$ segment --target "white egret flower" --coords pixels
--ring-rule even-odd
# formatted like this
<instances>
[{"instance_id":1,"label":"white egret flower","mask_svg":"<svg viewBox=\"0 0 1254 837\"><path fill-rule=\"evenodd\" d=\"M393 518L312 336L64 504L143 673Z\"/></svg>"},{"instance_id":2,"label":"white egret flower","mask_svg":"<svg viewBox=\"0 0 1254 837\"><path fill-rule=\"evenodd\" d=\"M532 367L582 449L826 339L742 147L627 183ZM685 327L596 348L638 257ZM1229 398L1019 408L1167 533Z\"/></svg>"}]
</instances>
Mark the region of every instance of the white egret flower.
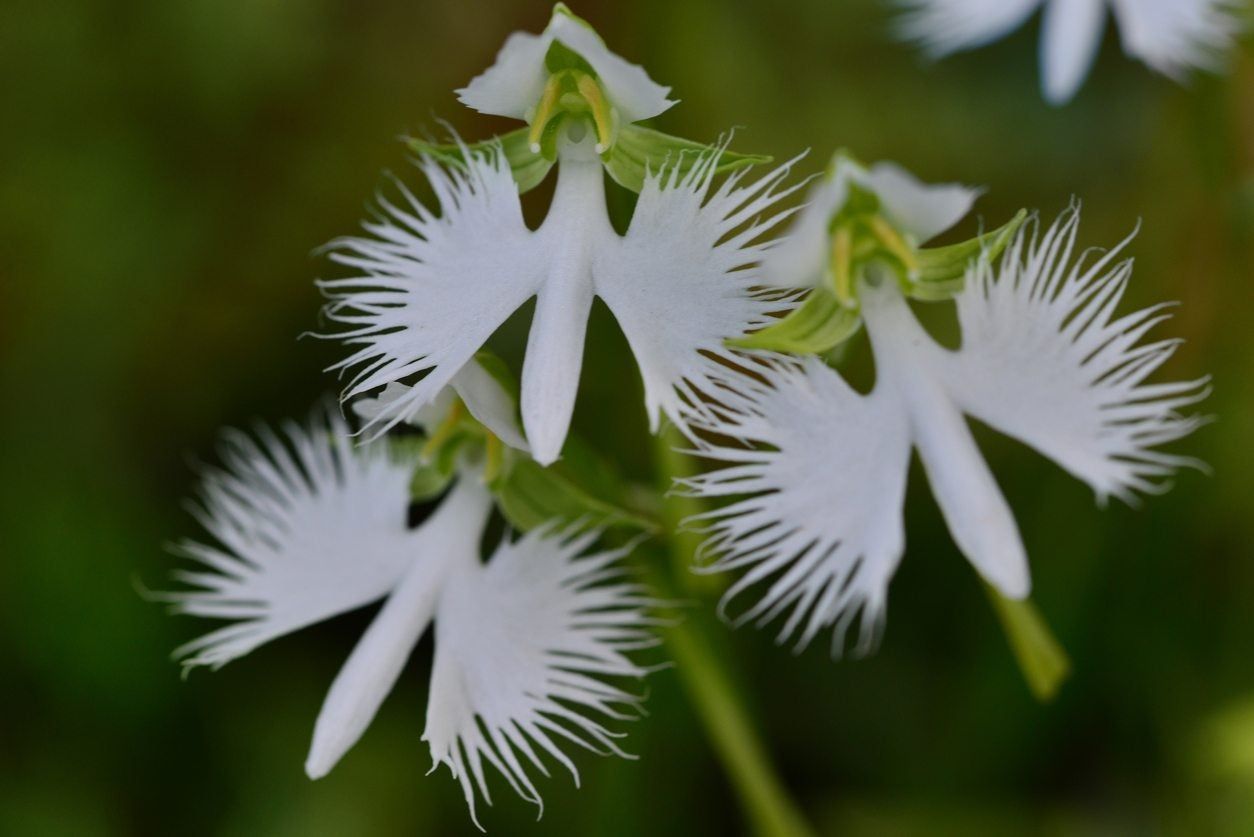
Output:
<instances>
[{"instance_id":1,"label":"white egret flower","mask_svg":"<svg viewBox=\"0 0 1254 837\"><path fill-rule=\"evenodd\" d=\"M467 153L465 167L424 157L418 162L441 203L437 217L402 187L403 205L380 199L383 217L363 224L372 237L334 241L330 258L356 271L354 276L319 283L331 299L327 317L346 327L338 336L357 349L336 367L360 368L344 394L353 397L425 372L425 376L368 422L367 430L381 432L412 416L437 394L514 311L534 295L536 302L522 374L521 409L523 426L535 460L546 465L557 459L569 427L579 379L587 320L594 297L600 297L615 315L640 366L651 427L656 430L661 412L676 418L684 401L697 402L696 391L707 388L711 359L728 356L724 342L765 324L780 304L761 294L756 265L766 246L761 237L790 213L769 211L797 187L779 189L790 163L745 186L741 169L713 187L717 149L682 174L673 168L647 176L628 230L621 237L609 223L601 164L590 139L567 136L560 143L558 184L547 218L535 232L524 225L518 190L498 144Z\"/></svg>"},{"instance_id":2,"label":"white egret flower","mask_svg":"<svg viewBox=\"0 0 1254 837\"><path fill-rule=\"evenodd\" d=\"M872 268L862 275L859 299L875 357L876 381L871 393L862 396L815 356L757 378L727 375L719 399L727 406L715 421L694 415L692 426L713 436L700 444L702 454L729 466L688 480L687 488L701 497L737 497L730 504L699 517L712 531L706 549L717 555L715 570L747 570L728 593L728 600L756 582L771 579L764 597L742 617L764 624L787 612L779 641L797 634L802 647L822 628L835 625L833 649L841 650L847 628L861 614L860 652L872 648L885 615L887 587L904 550L903 505L910 450L916 449L954 541L984 578L1008 598L1023 599L1030 591L1029 563L1012 512L974 441L965 416L970 416L1038 450L1093 488L1100 503L1113 496L1132 503L1137 492L1162 492L1168 474L1196 461L1155 449L1190 433L1203 420L1177 411L1206 396L1206 380L1148 384L1148 377L1172 355L1178 341L1140 342L1166 316L1162 304L1123 316L1115 313L1131 274L1131 260L1117 260L1127 241L1100 256L1074 255L1079 209L1073 206L1041 235L1033 223L1019 232L996 268L988 258L978 259L967 270L965 287L955 298L962 337L961 348L953 352L936 344L919 325L893 274Z\"/></svg>"},{"instance_id":3,"label":"white egret flower","mask_svg":"<svg viewBox=\"0 0 1254 837\"><path fill-rule=\"evenodd\" d=\"M502 142L459 147L454 158L425 151L417 159L438 200L438 215L424 206L402 185L400 205L381 198L379 217L362 225L369 235L332 241L330 258L356 272L350 277L319 283L330 298L328 318L346 328L337 335L356 350L334 368L357 370L344 394L347 399L426 373L367 422L366 431L378 434L411 417L431 400L512 313L534 296L535 306L521 382L521 421L535 461L547 466L559 456L575 406L588 314L596 296L614 313L639 363L651 426L656 432L661 412L676 418L684 401L695 402L713 362L728 355L724 343L762 325L780 304L761 297L755 265L765 245L760 238L787 214L768 214L792 189L780 189L790 163L747 185L742 167L714 188L725 147L675 154L641 170L640 195L627 233L620 236L611 225L605 200L605 175L621 125L658 114L672 103L641 69L610 53L594 31L559 4L543 35L513 34L492 67L461 90L462 101L485 112L528 119L534 146L554 155L560 172L546 220L534 232L524 224L518 189ZM658 149L702 148L658 134Z\"/></svg>"},{"instance_id":4,"label":"white egret flower","mask_svg":"<svg viewBox=\"0 0 1254 837\"><path fill-rule=\"evenodd\" d=\"M461 785L473 818L476 792L488 800L484 761L496 768L521 796L539 805L541 799L528 770L546 774L545 753L579 777L572 761L558 746L564 740L596 751L622 754L604 721L620 719L641 699L602 680L606 677L641 678L647 671L629 658L628 651L650 645L648 601L640 587L624 581L616 565L625 549L585 555L598 533L564 535L553 529L537 529L516 540L504 538L487 564L480 561L479 544L493 503L487 489L470 474L463 474L430 517L415 529L407 526L411 464L393 459L385 445L359 445L338 415L330 414L305 428L291 422L284 427L286 441L263 427L257 441L242 433L228 433L222 451L225 469L206 473L197 516L218 545L184 541L177 550L202 568L175 574L194 589L165 594L178 612L233 622L187 644L176 653L189 665L220 666L283 634L382 599L383 605L335 679L316 722L305 770L312 779L325 775L364 732L430 623L438 627L425 733L435 763L448 765Z\"/></svg>"},{"instance_id":5,"label":"white egret flower","mask_svg":"<svg viewBox=\"0 0 1254 837\"><path fill-rule=\"evenodd\" d=\"M1066 103L1081 86L1098 51L1108 11L1114 15L1125 52L1167 76L1180 81L1189 69L1217 69L1221 55L1230 47L1240 27L1235 0L895 0L906 11L899 29L904 38L921 43L929 53L936 57L979 46L998 39L1020 26L1039 7L1043 14L1040 53L1043 94L1053 104Z\"/></svg>"}]
</instances>

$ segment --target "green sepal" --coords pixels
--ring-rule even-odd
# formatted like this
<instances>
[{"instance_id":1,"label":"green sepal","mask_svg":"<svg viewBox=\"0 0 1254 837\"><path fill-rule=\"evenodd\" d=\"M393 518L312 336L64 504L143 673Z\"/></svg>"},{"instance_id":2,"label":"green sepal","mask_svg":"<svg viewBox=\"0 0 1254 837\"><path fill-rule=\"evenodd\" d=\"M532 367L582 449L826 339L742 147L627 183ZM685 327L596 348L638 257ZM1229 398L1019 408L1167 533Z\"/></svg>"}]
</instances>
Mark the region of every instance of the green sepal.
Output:
<instances>
[{"instance_id":1,"label":"green sepal","mask_svg":"<svg viewBox=\"0 0 1254 837\"><path fill-rule=\"evenodd\" d=\"M553 160L531 150L528 138L528 128L524 127L489 140L464 145L453 143L438 144L411 137L405 139L406 146L415 153L429 155L442 162L464 165L466 152L479 152L488 150L493 144L499 142L520 192L525 193L541 183L553 165Z\"/></svg>"},{"instance_id":2,"label":"green sepal","mask_svg":"<svg viewBox=\"0 0 1254 837\"><path fill-rule=\"evenodd\" d=\"M728 346L735 348L788 352L796 354L818 354L828 351L856 334L862 320L859 310L842 305L830 288L824 284L814 288L803 303L779 321L753 334L726 341Z\"/></svg>"},{"instance_id":3,"label":"green sepal","mask_svg":"<svg viewBox=\"0 0 1254 837\"><path fill-rule=\"evenodd\" d=\"M590 526L619 527L649 532L656 531L657 524L641 514L626 507L619 496L621 483L587 446L572 436L564 447L562 460L546 468L517 452L508 452L509 462L491 486L500 509L511 525L523 531L556 520Z\"/></svg>"},{"instance_id":4,"label":"green sepal","mask_svg":"<svg viewBox=\"0 0 1254 837\"><path fill-rule=\"evenodd\" d=\"M612 147L604 156L606 170L617 183L636 193L641 192L646 174L651 171L655 173L665 167L668 172L677 169L681 176L686 173L704 156L713 153L720 154L714 173L721 174L749 166L772 162L772 157L765 155L743 154L677 137L633 124L620 126Z\"/></svg>"},{"instance_id":5,"label":"green sepal","mask_svg":"<svg viewBox=\"0 0 1254 837\"><path fill-rule=\"evenodd\" d=\"M1064 649L1052 633L1036 606L1028 599L1017 601L1006 598L990 585L983 583L1030 691L1038 701L1048 702L1053 699L1070 672L1071 663Z\"/></svg>"},{"instance_id":6,"label":"green sepal","mask_svg":"<svg viewBox=\"0 0 1254 837\"><path fill-rule=\"evenodd\" d=\"M967 269L974 260L981 258L992 260L1000 255L1027 218L1027 210L1020 210L1009 222L999 228L964 242L944 247L920 249L915 252L919 270L907 290L911 297L925 301L936 301L948 299L962 289Z\"/></svg>"}]
</instances>

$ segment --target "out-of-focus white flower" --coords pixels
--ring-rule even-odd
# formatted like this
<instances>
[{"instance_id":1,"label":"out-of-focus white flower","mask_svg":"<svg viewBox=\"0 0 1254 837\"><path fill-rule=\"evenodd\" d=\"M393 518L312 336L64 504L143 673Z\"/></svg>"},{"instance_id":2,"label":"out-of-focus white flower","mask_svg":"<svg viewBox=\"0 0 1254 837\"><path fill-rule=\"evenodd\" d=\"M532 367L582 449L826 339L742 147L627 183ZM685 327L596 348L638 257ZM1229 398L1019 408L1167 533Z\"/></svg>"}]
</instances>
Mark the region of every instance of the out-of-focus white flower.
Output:
<instances>
[{"instance_id":1,"label":"out-of-focus white flower","mask_svg":"<svg viewBox=\"0 0 1254 837\"><path fill-rule=\"evenodd\" d=\"M528 769L548 774L540 756L547 755L577 775L574 764L558 745L566 741L600 752L621 753L604 723L639 705L639 697L603 681L607 677L641 678L647 670L632 662L627 652L652 644L648 600L639 587L623 580L616 565L625 549L586 555L598 533L567 535L550 528L537 529L516 540L504 538L485 565L478 549L492 503L490 493L471 474L463 474L429 518L415 529L407 525L411 463L396 460L384 444L360 446L337 415L329 413L306 426L285 424L285 439L263 427L257 440L236 431L225 435L223 469L206 472L196 514L217 544L183 542L176 551L200 566L174 576L193 589L163 594L177 612L232 621L176 651L186 664L220 666L283 634L382 599L383 605L335 679L316 722L305 771L314 779L325 775L364 732L430 623L438 628L425 734L435 762L446 764L462 786L473 817L476 792L488 799L483 762L493 765L525 799L541 804Z\"/></svg>"},{"instance_id":2,"label":"out-of-focus white flower","mask_svg":"<svg viewBox=\"0 0 1254 837\"><path fill-rule=\"evenodd\" d=\"M965 287L955 298L962 334L962 347L954 352L937 345L919 325L893 274L872 270L863 275L859 298L875 357L876 385L865 397L851 389L838 373L813 356L753 377L727 374L719 398L726 406L715 421L693 415L692 426L708 435L700 453L729 465L685 482L698 496L739 498L700 517L712 531L706 549L719 556L713 569L746 571L728 593L729 600L756 582L771 579L764 597L742 617L765 623L787 612L780 641L797 634L803 646L823 627L835 625L834 648L842 649L847 628L861 613L861 651L872 647L885 614L887 587L904 550L903 505L910 450L917 450L953 539L983 577L1009 599L1023 598L1031 589L1027 557L1011 511L976 445L964 416L970 416L1036 449L1094 488L1100 502L1112 495L1133 503L1136 492L1159 492L1174 469L1197 462L1155 449L1192 432L1203 419L1178 412L1206 395L1206 381L1147 383L1149 376L1171 356L1179 341L1140 342L1166 315L1161 305L1124 315L1115 315L1131 274L1131 260L1117 261L1126 241L1098 258L1074 254L1079 208L1072 208L1041 235L1032 224L1013 240L997 268L987 259L976 260L967 271Z\"/></svg>"},{"instance_id":3,"label":"out-of-focus white flower","mask_svg":"<svg viewBox=\"0 0 1254 837\"><path fill-rule=\"evenodd\" d=\"M894 0L906 10L899 29L904 38L921 43L931 55L940 56L986 44L1017 28L1039 7L1043 14L1040 57L1044 97L1058 105L1069 100L1082 84L1098 50L1108 11L1115 16L1125 52L1178 81L1192 68L1215 69L1240 28L1235 0Z\"/></svg>"}]
</instances>

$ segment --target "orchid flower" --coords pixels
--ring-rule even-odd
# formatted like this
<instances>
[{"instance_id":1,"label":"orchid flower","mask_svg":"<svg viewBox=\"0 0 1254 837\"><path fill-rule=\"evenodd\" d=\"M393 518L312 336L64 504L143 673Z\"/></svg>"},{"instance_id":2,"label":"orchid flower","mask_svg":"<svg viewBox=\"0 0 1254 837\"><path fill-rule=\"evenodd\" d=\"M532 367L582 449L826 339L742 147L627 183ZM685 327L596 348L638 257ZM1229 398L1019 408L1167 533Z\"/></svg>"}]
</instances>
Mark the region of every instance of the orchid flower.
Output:
<instances>
[{"instance_id":1,"label":"orchid flower","mask_svg":"<svg viewBox=\"0 0 1254 837\"><path fill-rule=\"evenodd\" d=\"M954 541L984 579L1009 599L1023 599L1031 591L1027 556L1013 516L975 442L964 416L970 416L1031 446L1092 487L1101 503L1112 495L1132 504L1137 492L1159 492L1174 469L1199 463L1155 448L1189 434L1203 420L1177 411L1206 396L1206 380L1147 384L1148 377L1169 359L1179 341L1140 342L1166 315L1162 304L1123 316L1115 313L1131 275L1131 260L1117 260L1128 240L1101 256L1074 255L1080 210L1073 206L1042 234L1034 222L1014 236L997 268L987 255L970 262L955 301L963 339L959 351L937 345L914 317L898 274L878 261L859 274L857 296L875 357L876 383L869 395L859 394L817 357L775 366L757 377L725 375L716 419L694 413L690 423L702 436L700 454L729 466L685 481L686 489L701 497L738 497L728 505L696 517L711 533L705 549L717 554L714 570L748 570L728 592L724 605L755 582L772 579L763 598L741 618L765 624L788 611L779 640L796 635L802 647L822 628L835 625L834 650L842 649L847 628L861 614L860 652L873 648L884 618L888 584L904 551L903 505L910 450L916 449ZM900 179L895 169L882 169L902 191L881 196L898 217L914 219L920 234L949 225L968 197ZM798 221L791 246L803 251L828 203L814 201ZM810 262L797 260L796 284L806 283Z\"/></svg>"},{"instance_id":2,"label":"orchid flower","mask_svg":"<svg viewBox=\"0 0 1254 837\"><path fill-rule=\"evenodd\" d=\"M1234 0L895 0L907 10L901 21L900 31L904 38L919 42L936 58L993 41L1016 29L1038 8L1042 9L1041 54L1042 87L1046 99L1055 105L1068 102L1082 84L1099 48L1108 9L1118 22L1124 51L1165 75L1180 80L1189 69L1216 69L1220 55L1230 47L1240 26Z\"/></svg>"},{"instance_id":3,"label":"orchid flower","mask_svg":"<svg viewBox=\"0 0 1254 837\"><path fill-rule=\"evenodd\" d=\"M623 580L616 564L626 549L586 554L598 533L565 534L548 525L516 539L504 538L485 565L478 547L492 508L491 494L472 473L464 471L432 514L416 529L408 526L410 463L394 456L383 443L360 445L337 414L329 413L304 426L285 424L286 439L263 427L256 440L240 432L228 433L222 451L225 468L206 473L196 514L217 545L184 541L177 551L201 567L175 575L193 589L166 594L177 612L232 622L189 643L176 652L188 666L220 666L281 635L383 599L383 605L335 679L316 722L305 770L312 779L325 775L365 731L429 624L438 629L424 734L436 764L446 764L460 784L473 818L477 793L490 802L483 763L491 764L524 799L542 804L529 770L546 774L545 753L578 778L576 766L558 745L562 740L597 752L623 754L603 721L625 718L622 710L638 707L639 697L602 681L606 677L641 678L647 670L631 661L627 652L653 644L642 589Z\"/></svg>"},{"instance_id":4,"label":"orchid flower","mask_svg":"<svg viewBox=\"0 0 1254 837\"><path fill-rule=\"evenodd\" d=\"M334 368L358 370L344 393L347 399L425 373L407 392L391 401L365 425L368 432L381 433L422 409L509 316L533 296L536 301L521 381L521 420L535 461L547 465L558 458L570 424L578 386L587 321L594 297L600 297L615 315L640 365L650 426L656 432L661 413L677 419L683 403L696 404L718 359L729 357L725 342L764 325L781 303L760 293L756 264L766 247L761 237L790 213L770 211L797 187L780 188L791 163L747 185L741 168L714 186L724 148L707 149L682 167L662 165L645 173L634 214L625 236L613 230L606 205L602 155L620 119L645 118L669 105L664 92L638 69L608 52L592 32L560 8L544 36L512 35L494 66L462 91L463 100L489 112L531 117L537 144L552 141L559 164L558 184L545 221L533 232L523 222L518 186L502 141L461 147L457 159L424 150L417 160L440 205L437 216L402 186L400 204L380 198L381 216L363 225L369 236L332 241L330 258L356 273L320 284L329 297L328 318L346 328L336 335L356 350ZM561 61L544 63L556 45L562 45Z\"/></svg>"}]
</instances>

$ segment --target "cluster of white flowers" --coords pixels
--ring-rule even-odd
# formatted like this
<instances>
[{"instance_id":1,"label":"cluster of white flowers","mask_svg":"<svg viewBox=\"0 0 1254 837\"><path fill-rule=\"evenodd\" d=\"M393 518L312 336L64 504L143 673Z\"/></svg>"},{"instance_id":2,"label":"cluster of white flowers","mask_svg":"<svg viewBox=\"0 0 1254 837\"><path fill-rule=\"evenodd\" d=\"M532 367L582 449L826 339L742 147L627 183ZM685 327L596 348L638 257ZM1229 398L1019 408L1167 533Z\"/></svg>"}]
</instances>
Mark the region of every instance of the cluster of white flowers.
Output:
<instances>
[{"instance_id":1,"label":"cluster of white flowers","mask_svg":"<svg viewBox=\"0 0 1254 837\"><path fill-rule=\"evenodd\" d=\"M608 726L640 701L614 680L647 674L631 652L651 645L656 603L652 593L622 575L629 545L594 551L602 529L555 518L501 540L486 563L479 548L494 506L506 511L509 462L538 473L561 457L574 408L590 305L599 296L616 317L640 368L651 429L665 416L682 428L701 457L726 466L683 481L681 489L715 504L692 523L706 526L714 570L742 571L727 597L764 587L742 618L767 623L784 616L780 637L806 642L830 626L839 652L848 626L861 614L860 650L871 648L883 623L889 582L904 550L903 502L910 451L917 450L954 540L982 576L1008 598L1025 598L1031 586L1027 559L1013 515L972 437L966 415L1027 443L1091 486L1101 500L1160 490L1170 472L1192 460L1156 449L1191 432L1200 420L1179 411L1205 395L1206 382L1149 383L1177 343L1142 340L1165 316L1162 308L1117 312L1132 271L1121 244L1106 253L1077 252L1078 205L1050 224L1018 216L1001 229L947 248L922 246L967 216L979 192L961 185L928 186L893 164L866 166L839 154L782 238L795 159L754 180L724 144L706 147L634 125L671 107L668 90L607 49L590 27L559 5L543 35L512 34L493 65L459 93L470 108L527 121L517 134L479 144L421 145L417 163L436 199L431 208L400 184L398 199L382 198L363 235L333 241L329 257L351 273L322 283L335 338L351 348L343 362L358 433L334 410L319 410L308 424L225 435L221 469L206 472L196 515L217 545L186 541L177 550L198 567L178 574L186 589L166 594L178 612L231 621L178 651L188 665L220 666L286 633L382 599L383 605L333 683L316 723L306 768L313 779L325 775L364 732L429 624L438 628L424 739L461 784L468 804L488 795L485 760L523 797L540 804L532 776L551 758L578 774L562 743L621 754ZM985 4L915 1L910 31L948 49L991 35L1019 20L1036 2L1007 3L981 37L957 31ZM536 303L517 397L479 352L500 324L532 297ZM872 392L859 395L824 358L865 324L878 376ZM917 323L911 305L953 301L963 342L954 352L937 345ZM544 222L533 231L523 221L520 193L557 166L556 190ZM614 231L606 206L606 174L640 193L625 235ZM444 497L419 526L409 522L413 498ZM421 442L385 433L401 423L419 427Z\"/></svg>"}]
</instances>

